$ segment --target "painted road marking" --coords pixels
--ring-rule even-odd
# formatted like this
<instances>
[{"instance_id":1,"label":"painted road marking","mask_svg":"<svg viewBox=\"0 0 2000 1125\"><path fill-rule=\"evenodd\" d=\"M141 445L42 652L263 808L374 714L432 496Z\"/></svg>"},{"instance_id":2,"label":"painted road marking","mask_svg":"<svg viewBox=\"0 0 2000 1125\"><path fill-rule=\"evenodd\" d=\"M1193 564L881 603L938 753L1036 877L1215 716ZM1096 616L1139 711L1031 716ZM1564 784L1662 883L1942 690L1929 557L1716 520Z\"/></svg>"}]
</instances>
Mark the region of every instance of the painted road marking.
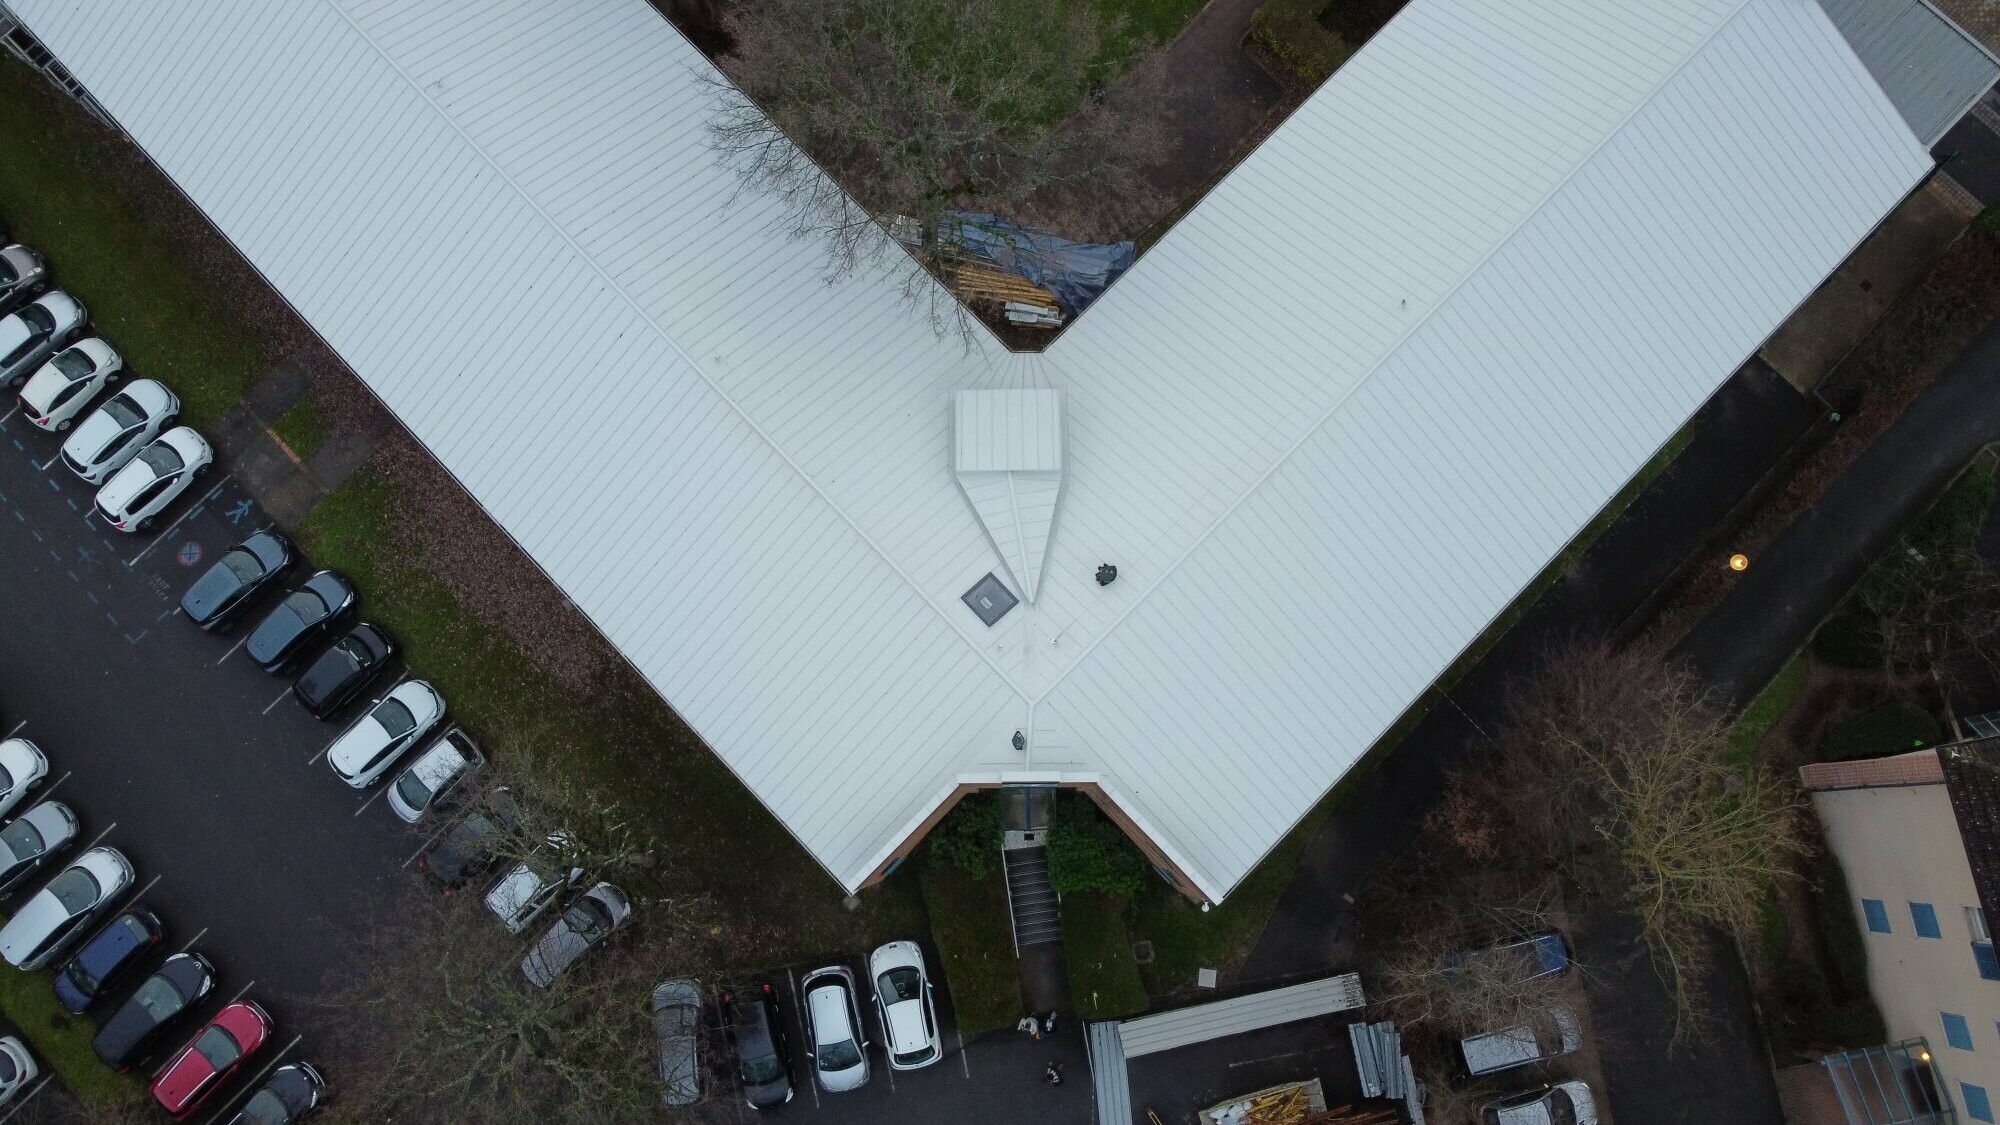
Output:
<instances>
[{"instance_id":1,"label":"painted road marking","mask_svg":"<svg viewBox=\"0 0 2000 1125\"><path fill-rule=\"evenodd\" d=\"M8 732L7 737L12 737L20 731L26 724L26 719L20 721Z\"/></svg>"},{"instance_id":2,"label":"painted road marking","mask_svg":"<svg viewBox=\"0 0 2000 1125\"><path fill-rule=\"evenodd\" d=\"M161 875L157 874L132 897L132 900L136 901L147 893L159 882Z\"/></svg>"},{"instance_id":3,"label":"painted road marking","mask_svg":"<svg viewBox=\"0 0 2000 1125\"><path fill-rule=\"evenodd\" d=\"M185 944L180 952L185 953L189 951L208 931L208 927L205 926L191 939Z\"/></svg>"},{"instance_id":4,"label":"painted road marking","mask_svg":"<svg viewBox=\"0 0 2000 1125\"><path fill-rule=\"evenodd\" d=\"M957 1052L960 1058L964 1075L969 1081L970 1075L965 1046L959 1029L956 1025L954 1019L954 1028L953 1033L957 1046Z\"/></svg>"},{"instance_id":5,"label":"painted road marking","mask_svg":"<svg viewBox=\"0 0 2000 1125\"><path fill-rule=\"evenodd\" d=\"M55 1073L51 1070L43 1076L30 1092L11 1108L4 1117L0 1117L0 1125L10 1120L50 1083Z\"/></svg>"},{"instance_id":6,"label":"painted road marking","mask_svg":"<svg viewBox=\"0 0 2000 1125\"><path fill-rule=\"evenodd\" d=\"M219 659L214 662L214 666L219 666L229 659L246 644L252 631L246 629L242 636Z\"/></svg>"},{"instance_id":7,"label":"painted road marking","mask_svg":"<svg viewBox=\"0 0 2000 1125\"><path fill-rule=\"evenodd\" d=\"M41 799L46 799L57 788L70 777L73 771L66 771L65 774L49 785L40 795Z\"/></svg>"},{"instance_id":8,"label":"painted road marking","mask_svg":"<svg viewBox=\"0 0 2000 1125\"><path fill-rule=\"evenodd\" d=\"M353 815L357 817L371 805L378 798L387 790L388 786L378 784L373 794L359 807L358 807Z\"/></svg>"},{"instance_id":9,"label":"painted road marking","mask_svg":"<svg viewBox=\"0 0 2000 1125\"><path fill-rule=\"evenodd\" d=\"M241 987L236 994L232 996L228 1002L224 1005L232 1004L241 999L257 982L254 978L252 980Z\"/></svg>"},{"instance_id":10,"label":"painted road marking","mask_svg":"<svg viewBox=\"0 0 2000 1125\"><path fill-rule=\"evenodd\" d=\"M61 450L59 449L48 461L41 463L37 466L39 471L45 472L55 464L61 457Z\"/></svg>"},{"instance_id":11,"label":"painted road marking","mask_svg":"<svg viewBox=\"0 0 2000 1125\"><path fill-rule=\"evenodd\" d=\"M100 843L107 835L117 827L118 822L114 822L102 830L86 847L86 851Z\"/></svg>"},{"instance_id":12,"label":"painted road marking","mask_svg":"<svg viewBox=\"0 0 2000 1125\"><path fill-rule=\"evenodd\" d=\"M206 494L149 543L142 551L126 564L129 568L141 560L155 547L169 538L181 523L201 510L207 502L211 499L229 482L231 474L225 476Z\"/></svg>"},{"instance_id":13,"label":"painted road marking","mask_svg":"<svg viewBox=\"0 0 2000 1125\"><path fill-rule=\"evenodd\" d=\"M286 698L292 694L292 689L287 687L269 704L263 710L261 714L267 715L281 703Z\"/></svg>"}]
</instances>

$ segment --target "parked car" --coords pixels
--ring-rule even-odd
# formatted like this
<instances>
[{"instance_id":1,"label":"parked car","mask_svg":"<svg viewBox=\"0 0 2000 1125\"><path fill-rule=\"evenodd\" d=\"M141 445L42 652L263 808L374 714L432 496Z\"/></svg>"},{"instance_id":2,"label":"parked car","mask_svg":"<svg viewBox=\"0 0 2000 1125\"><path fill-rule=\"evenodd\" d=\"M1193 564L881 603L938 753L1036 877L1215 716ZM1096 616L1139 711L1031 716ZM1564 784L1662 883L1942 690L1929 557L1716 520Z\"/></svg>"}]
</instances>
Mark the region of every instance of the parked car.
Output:
<instances>
[{"instance_id":1,"label":"parked car","mask_svg":"<svg viewBox=\"0 0 2000 1125\"><path fill-rule=\"evenodd\" d=\"M40 292L46 285L49 275L45 260L38 253L21 244L13 243L0 248L0 313L8 313ZM5 232L0 230L0 242L5 240Z\"/></svg>"},{"instance_id":2,"label":"parked car","mask_svg":"<svg viewBox=\"0 0 2000 1125\"><path fill-rule=\"evenodd\" d=\"M159 382L149 379L135 379L93 411L65 440L60 450L63 463L88 485L100 485L135 456L141 448L156 438L179 414L181 405L177 397Z\"/></svg>"},{"instance_id":3,"label":"parked car","mask_svg":"<svg viewBox=\"0 0 2000 1125\"><path fill-rule=\"evenodd\" d=\"M145 447L102 486L95 500L98 511L114 529L134 533L151 530L159 515L201 477L209 471L215 457L207 440L191 427L179 426L163 434Z\"/></svg>"},{"instance_id":4,"label":"parked car","mask_svg":"<svg viewBox=\"0 0 2000 1125\"><path fill-rule=\"evenodd\" d=\"M45 293L0 320L0 383L11 389L19 387L33 371L82 333L88 321L87 311L81 302L59 290Z\"/></svg>"},{"instance_id":5,"label":"parked car","mask_svg":"<svg viewBox=\"0 0 2000 1125\"><path fill-rule=\"evenodd\" d=\"M383 670L396 650L391 636L377 625L363 622L357 625L313 661L294 684L293 693L298 702L315 718L326 719L359 695Z\"/></svg>"},{"instance_id":6,"label":"parked car","mask_svg":"<svg viewBox=\"0 0 2000 1125\"><path fill-rule=\"evenodd\" d=\"M742 996L726 991L721 998L723 1014L735 1040L739 1080L749 1106L754 1109L772 1108L789 1102L794 1096L789 1049L774 987L766 981Z\"/></svg>"},{"instance_id":7,"label":"parked car","mask_svg":"<svg viewBox=\"0 0 2000 1125\"><path fill-rule=\"evenodd\" d=\"M1548 1026L1520 1026L1466 1036L1458 1043L1460 1059L1467 1075L1479 1077L1569 1054L1579 1049L1582 1042L1582 1027L1575 1014L1565 1007L1558 1006L1551 1009Z\"/></svg>"},{"instance_id":8,"label":"parked car","mask_svg":"<svg viewBox=\"0 0 2000 1125\"><path fill-rule=\"evenodd\" d=\"M546 988L592 948L628 922L633 912L632 900L621 889L607 882L598 882L575 899L524 956L521 966L524 977L533 987Z\"/></svg>"},{"instance_id":9,"label":"parked car","mask_svg":"<svg viewBox=\"0 0 2000 1125\"><path fill-rule=\"evenodd\" d=\"M227 551L186 590L180 604L183 615L206 631L216 631L226 628L263 591L276 582L291 565L295 557L293 548L288 539L275 531L265 530L253 534Z\"/></svg>"},{"instance_id":10,"label":"parked car","mask_svg":"<svg viewBox=\"0 0 2000 1125\"><path fill-rule=\"evenodd\" d=\"M150 1088L155 1101L177 1121L193 1116L221 1086L267 1043L274 1027L267 1013L253 1001L238 1001L225 1006L156 1076Z\"/></svg>"},{"instance_id":11,"label":"parked car","mask_svg":"<svg viewBox=\"0 0 2000 1125\"><path fill-rule=\"evenodd\" d=\"M387 795L387 802L394 814L406 823L417 823L432 808L439 804L455 786L485 765L484 755L463 728L454 726L437 739L397 776Z\"/></svg>"},{"instance_id":12,"label":"parked car","mask_svg":"<svg viewBox=\"0 0 2000 1125\"><path fill-rule=\"evenodd\" d=\"M14 1035L0 1036L0 1106L12 1101L39 1075L39 1069L32 1055L21 1039Z\"/></svg>"},{"instance_id":13,"label":"parked car","mask_svg":"<svg viewBox=\"0 0 2000 1125\"><path fill-rule=\"evenodd\" d=\"M6 815L34 788L46 778L48 771L48 760L35 744L28 739L16 737L0 740L0 816Z\"/></svg>"},{"instance_id":14,"label":"parked car","mask_svg":"<svg viewBox=\"0 0 2000 1125\"><path fill-rule=\"evenodd\" d=\"M0 831L0 895L11 893L51 858L75 839L79 830L79 822L68 806L58 801L46 800L27 810Z\"/></svg>"},{"instance_id":15,"label":"parked car","mask_svg":"<svg viewBox=\"0 0 2000 1125\"><path fill-rule=\"evenodd\" d=\"M1571 963L1570 950L1562 934L1553 929L1478 949L1454 953L1445 958L1446 968L1489 971L1514 981L1523 983L1560 975L1568 971Z\"/></svg>"},{"instance_id":16,"label":"parked car","mask_svg":"<svg viewBox=\"0 0 2000 1125\"><path fill-rule=\"evenodd\" d=\"M103 1024L91 1044L101 1061L123 1072L142 1060L152 1044L213 992L216 974L213 965L200 953L184 952L170 957L136 989Z\"/></svg>"},{"instance_id":17,"label":"parked car","mask_svg":"<svg viewBox=\"0 0 2000 1125\"><path fill-rule=\"evenodd\" d=\"M869 956L869 970L878 1017L885 1034L890 1067L896 1070L913 1070L935 1063L943 1056L934 1007L933 993L920 948L911 940L884 943Z\"/></svg>"},{"instance_id":18,"label":"parked car","mask_svg":"<svg viewBox=\"0 0 2000 1125\"><path fill-rule=\"evenodd\" d=\"M1537 1089L1515 1093L1485 1103L1480 1112L1482 1125L1595 1125L1598 1119L1593 1095L1586 1082L1570 1080Z\"/></svg>"},{"instance_id":19,"label":"parked car","mask_svg":"<svg viewBox=\"0 0 2000 1125\"><path fill-rule=\"evenodd\" d=\"M286 1065L276 1070L231 1120L231 1125L291 1125L311 1113L319 1104L325 1093L325 1081L320 1072L309 1063L300 1062Z\"/></svg>"},{"instance_id":20,"label":"parked car","mask_svg":"<svg viewBox=\"0 0 2000 1125\"><path fill-rule=\"evenodd\" d=\"M571 836L558 830L548 836L544 846L510 868L493 883L485 897L485 905L512 934L519 934L560 897L565 888L580 881L585 873L582 867L572 866L565 872L559 865L571 847Z\"/></svg>"},{"instance_id":21,"label":"parked car","mask_svg":"<svg viewBox=\"0 0 2000 1125\"><path fill-rule=\"evenodd\" d=\"M268 612L245 641L245 653L268 673L279 674L286 670L319 638L344 624L354 610L358 597L351 583L337 571L321 570L311 576Z\"/></svg>"},{"instance_id":22,"label":"parked car","mask_svg":"<svg viewBox=\"0 0 2000 1125\"><path fill-rule=\"evenodd\" d=\"M124 369L123 359L101 337L87 337L58 352L29 377L19 394L23 416L33 425L46 431L65 431L98 393L119 379Z\"/></svg>"},{"instance_id":23,"label":"parked car","mask_svg":"<svg viewBox=\"0 0 2000 1125\"><path fill-rule=\"evenodd\" d=\"M700 1039L703 1001L700 985L692 979L680 978L659 983L652 993L651 1006L654 1021L659 1069L664 1088L664 1104L669 1108L685 1108L699 1103L705 1096L703 1080L704 1062Z\"/></svg>"},{"instance_id":24,"label":"parked car","mask_svg":"<svg viewBox=\"0 0 2000 1125\"><path fill-rule=\"evenodd\" d=\"M139 966L164 939L164 929L157 916L143 907L132 907L120 913L81 946L55 976L54 989L59 1003L71 1014L82 1014L96 1001L106 995L127 975Z\"/></svg>"},{"instance_id":25,"label":"parked car","mask_svg":"<svg viewBox=\"0 0 2000 1125\"><path fill-rule=\"evenodd\" d=\"M442 697L424 680L405 680L377 702L336 739L328 749L327 760L334 773L352 788L364 788L378 781L399 758L424 738L445 713Z\"/></svg>"},{"instance_id":26,"label":"parked car","mask_svg":"<svg viewBox=\"0 0 2000 1125\"><path fill-rule=\"evenodd\" d=\"M100 845L83 853L38 892L0 928L0 957L15 968L31 971L45 967L80 936L89 922L110 907L134 881L134 871L128 860L115 848Z\"/></svg>"},{"instance_id":27,"label":"parked car","mask_svg":"<svg viewBox=\"0 0 2000 1125\"><path fill-rule=\"evenodd\" d=\"M417 867L440 885L445 894L450 894L472 878L489 869L496 857L495 850L499 842L521 830L521 814L505 787L493 791L484 807L472 810L417 859Z\"/></svg>"},{"instance_id":28,"label":"parked car","mask_svg":"<svg viewBox=\"0 0 2000 1125\"><path fill-rule=\"evenodd\" d=\"M859 1010L858 991L853 973L844 966L835 965L813 971L802 981L808 1049L821 1088L833 1093L852 1091L866 1084L870 1076L866 1040Z\"/></svg>"}]
</instances>

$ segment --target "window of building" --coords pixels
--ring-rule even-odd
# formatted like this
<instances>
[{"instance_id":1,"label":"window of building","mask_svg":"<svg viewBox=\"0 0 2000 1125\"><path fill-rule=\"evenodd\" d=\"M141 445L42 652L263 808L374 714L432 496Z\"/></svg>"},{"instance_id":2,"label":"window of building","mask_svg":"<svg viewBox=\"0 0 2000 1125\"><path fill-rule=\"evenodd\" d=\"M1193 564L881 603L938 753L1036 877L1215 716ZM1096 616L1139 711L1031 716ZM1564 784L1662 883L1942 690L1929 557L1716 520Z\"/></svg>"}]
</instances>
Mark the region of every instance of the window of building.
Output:
<instances>
[{"instance_id":1,"label":"window of building","mask_svg":"<svg viewBox=\"0 0 2000 1125\"><path fill-rule=\"evenodd\" d=\"M1976 906L1968 906L1964 908L1967 924L1972 940L1976 942L1991 942L1991 936L1987 926L1983 908Z\"/></svg>"},{"instance_id":2,"label":"window of building","mask_svg":"<svg viewBox=\"0 0 2000 1125\"><path fill-rule=\"evenodd\" d=\"M1924 938L1939 939L1942 935L1934 907L1931 903L1909 902L1909 908L1911 913L1913 926L1917 936Z\"/></svg>"},{"instance_id":3,"label":"window of building","mask_svg":"<svg viewBox=\"0 0 2000 1125\"><path fill-rule=\"evenodd\" d=\"M1940 1012L1940 1018L1947 1044L1955 1049L1972 1051L1974 1047L1968 1023L1962 1015L1949 1012Z\"/></svg>"},{"instance_id":4,"label":"window of building","mask_svg":"<svg viewBox=\"0 0 2000 1125\"><path fill-rule=\"evenodd\" d=\"M1960 1085L1961 1097L1968 1117L1976 1121L1991 1123L1995 1121L1986 1088L1961 1081Z\"/></svg>"},{"instance_id":5,"label":"window of building","mask_svg":"<svg viewBox=\"0 0 2000 1125\"><path fill-rule=\"evenodd\" d=\"M1863 898L1861 902L1868 930L1877 933L1890 933L1891 929L1885 903L1881 900Z\"/></svg>"},{"instance_id":6,"label":"window of building","mask_svg":"<svg viewBox=\"0 0 2000 1125\"><path fill-rule=\"evenodd\" d=\"M2000 980L2000 955L1997 955L1994 945L1991 941L1976 941L1971 944L1976 967L1983 980Z\"/></svg>"}]
</instances>

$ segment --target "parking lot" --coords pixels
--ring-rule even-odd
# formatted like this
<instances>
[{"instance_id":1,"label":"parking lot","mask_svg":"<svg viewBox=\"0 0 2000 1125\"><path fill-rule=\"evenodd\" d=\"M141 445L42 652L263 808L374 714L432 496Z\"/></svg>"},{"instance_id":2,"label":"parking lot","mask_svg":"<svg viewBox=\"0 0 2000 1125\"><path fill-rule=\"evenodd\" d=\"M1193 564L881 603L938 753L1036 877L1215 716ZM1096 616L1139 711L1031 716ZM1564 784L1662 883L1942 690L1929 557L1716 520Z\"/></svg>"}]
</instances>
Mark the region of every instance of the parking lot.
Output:
<instances>
[{"instance_id":1,"label":"parking lot","mask_svg":"<svg viewBox=\"0 0 2000 1125\"><path fill-rule=\"evenodd\" d=\"M54 462L58 441L10 415L0 418L0 569L8 580L0 599L0 732L32 739L50 759L50 778L30 799L60 796L82 820L81 841L115 845L138 869L136 895L166 923L168 951L193 946L215 962L219 980L202 1018L241 993L271 1012L278 1034L248 1073L314 1055L328 1018L306 1000L339 965L354 927L376 907L423 841L396 822L373 791L356 794L314 759L354 710L318 723L287 697L289 681L265 675L236 649L247 630L208 636L176 616L179 594L208 564L266 520L222 465L163 516L155 536L123 536L89 514L92 491ZM240 1078L195 1119L224 1118L255 1085ZM385 689L398 671L392 668L375 687ZM275 599L268 592L249 618ZM35 1120L32 1104L16 1120Z\"/></svg>"}]
</instances>

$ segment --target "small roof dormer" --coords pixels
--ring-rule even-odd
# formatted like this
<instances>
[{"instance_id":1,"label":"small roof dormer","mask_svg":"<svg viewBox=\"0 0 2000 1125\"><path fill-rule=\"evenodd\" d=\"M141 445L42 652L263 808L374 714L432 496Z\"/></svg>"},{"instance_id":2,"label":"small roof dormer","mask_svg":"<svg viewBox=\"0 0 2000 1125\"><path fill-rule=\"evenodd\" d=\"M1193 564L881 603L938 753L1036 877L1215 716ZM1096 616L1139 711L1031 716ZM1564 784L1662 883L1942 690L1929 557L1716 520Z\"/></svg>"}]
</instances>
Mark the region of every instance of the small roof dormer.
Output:
<instances>
[{"instance_id":1,"label":"small roof dormer","mask_svg":"<svg viewBox=\"0 0 2000 1125\"><path fill-rule=\"evenodd\" d=\"M1028 603L1035 600L1039 575L1061 486L1063 441L1060 391L1041 388L958 390L954 410L954 453L956 478Z\"/></svg>"}]
</instances>

